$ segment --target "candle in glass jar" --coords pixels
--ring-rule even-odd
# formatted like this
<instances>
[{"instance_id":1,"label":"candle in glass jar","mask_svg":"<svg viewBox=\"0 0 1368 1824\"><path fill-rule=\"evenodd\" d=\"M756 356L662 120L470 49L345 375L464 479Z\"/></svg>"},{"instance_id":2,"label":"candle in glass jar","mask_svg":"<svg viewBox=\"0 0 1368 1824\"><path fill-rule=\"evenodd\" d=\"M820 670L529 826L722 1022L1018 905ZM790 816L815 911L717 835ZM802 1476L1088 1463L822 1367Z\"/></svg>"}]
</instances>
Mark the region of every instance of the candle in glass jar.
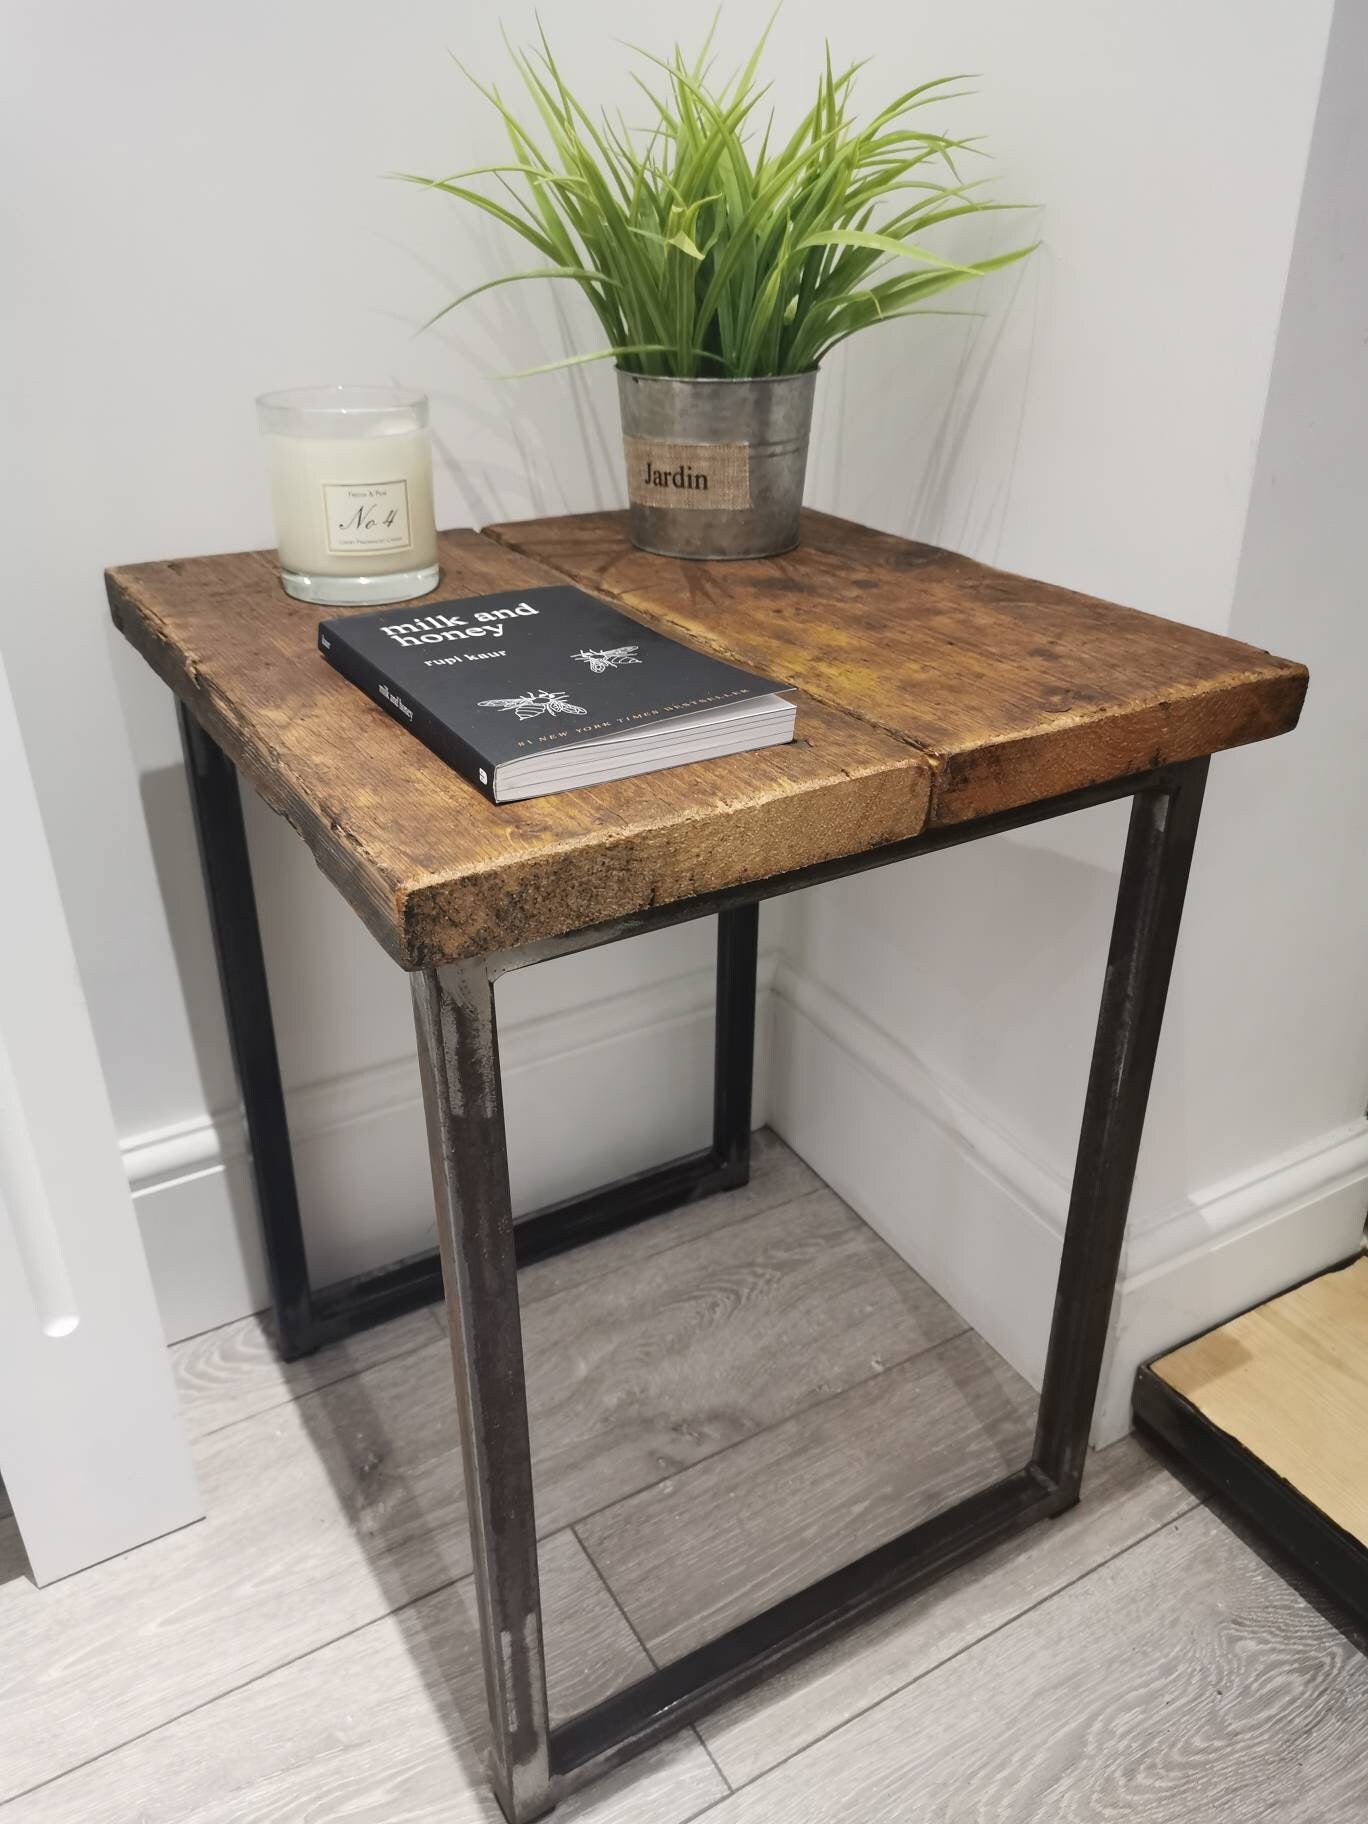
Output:
<instances>
[{"instance_id":1,"label":"candle in glass jar","mask_svg":"<svg viewBox=\"0 0 1368 1824\"><path fill-rule=\"evenodd\" d=\"M385 603L410 599L435 588L438 578L427 401L423 395L392 388L337 386L268 394L258 400L259 418L266 443L283 588L298 599L328 604Z\"/></svg>"}]
</instances>

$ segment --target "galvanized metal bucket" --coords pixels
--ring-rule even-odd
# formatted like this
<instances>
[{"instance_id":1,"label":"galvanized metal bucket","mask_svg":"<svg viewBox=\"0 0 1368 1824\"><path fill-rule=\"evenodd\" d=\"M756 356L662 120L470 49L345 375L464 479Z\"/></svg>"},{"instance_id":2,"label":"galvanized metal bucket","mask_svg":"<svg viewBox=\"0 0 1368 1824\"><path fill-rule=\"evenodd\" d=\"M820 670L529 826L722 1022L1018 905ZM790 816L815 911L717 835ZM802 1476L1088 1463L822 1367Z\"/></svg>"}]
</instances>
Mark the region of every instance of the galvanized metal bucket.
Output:
<instances>
[{"instance_id":1,"label":"galvanized metal bucket","mask_svg":"<svg viewBox=\"0 0 1368 1824\"><path fill-rule=\"evenodd\" d=\"M751 379L677 379L618 372L632 540L639 548L667 555L706 559L731 559L772 555L794 548L798 539L816 369L796 375Z\"/></svg>"}]
</instances>

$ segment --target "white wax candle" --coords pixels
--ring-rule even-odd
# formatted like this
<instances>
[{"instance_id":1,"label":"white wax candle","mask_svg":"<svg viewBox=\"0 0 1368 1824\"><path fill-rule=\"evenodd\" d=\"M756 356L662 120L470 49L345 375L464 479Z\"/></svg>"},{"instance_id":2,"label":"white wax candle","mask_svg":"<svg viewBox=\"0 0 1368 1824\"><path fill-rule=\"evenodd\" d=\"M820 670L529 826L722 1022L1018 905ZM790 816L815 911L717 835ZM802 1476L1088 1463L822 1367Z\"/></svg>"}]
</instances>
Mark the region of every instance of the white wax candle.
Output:
<instances>
[{"instance_id":1,"label":"white wax candle","mask_svg":"<svg viewBox=\"0 0 1368 1824\"><path fill-rule=\"evenodd\" d=\"M382 387L327 387L264 395L257 405L266 444L283 584L289 593L306 600L341 604L406 600L435 586L438 580L427 403L423 395Z\"/></svg>"},{"instance_id":2,"label":"white wax candle","mask_svg":"<svg viewBox=\"0 0 1368 1824\"><path fill-rule=\"evenodd\" d=\"M429 433L423 428L357 437L315 437L269 434L266 439L280 559L284 569L311 575L384 575L435 564L436 554Z\"/></svg>"}]
</instances>

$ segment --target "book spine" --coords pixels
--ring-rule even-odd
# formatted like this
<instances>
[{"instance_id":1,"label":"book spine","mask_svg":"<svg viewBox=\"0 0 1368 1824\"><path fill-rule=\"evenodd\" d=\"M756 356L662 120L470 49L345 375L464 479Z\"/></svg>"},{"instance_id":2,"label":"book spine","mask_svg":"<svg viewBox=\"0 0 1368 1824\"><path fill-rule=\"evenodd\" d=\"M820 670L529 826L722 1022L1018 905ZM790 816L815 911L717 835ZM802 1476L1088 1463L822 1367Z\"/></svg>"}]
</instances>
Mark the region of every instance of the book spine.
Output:
<instances>
[{"instance_id":1,"label":"book spine","mask_svg":"<svg viewBox=\"0 0 1368 1824\"><path fill-rule=\"evenodd\" d=\"M321 655L337 672L364 692L374 703L494 803L495 770L492 764L422 705L414 702L373 662L356 653L345 641L319 627L318 644Z\"/></svg>"}]
</instances>

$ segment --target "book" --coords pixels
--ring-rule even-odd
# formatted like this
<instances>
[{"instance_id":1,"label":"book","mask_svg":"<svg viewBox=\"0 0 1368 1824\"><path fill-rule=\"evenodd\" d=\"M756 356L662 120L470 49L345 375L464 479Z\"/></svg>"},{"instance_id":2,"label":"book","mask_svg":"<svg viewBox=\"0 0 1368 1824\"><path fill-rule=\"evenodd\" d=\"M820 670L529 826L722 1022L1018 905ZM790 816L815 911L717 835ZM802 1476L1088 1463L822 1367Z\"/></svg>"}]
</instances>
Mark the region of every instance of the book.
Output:
<instances>
[{"instance_id":1,"label":"book","mask_svg":"<svg viewBox=\"0 0 1368 1824\"><path fill-rule=\"evenodd\" d=\"M732 666L670 639L573 586L555 585L424 605L420 614L413 603L322 621L318 631L319 650L328 662L496 804L789 742L796 713L782 683Z\"/></svg>"}]
</instances>

